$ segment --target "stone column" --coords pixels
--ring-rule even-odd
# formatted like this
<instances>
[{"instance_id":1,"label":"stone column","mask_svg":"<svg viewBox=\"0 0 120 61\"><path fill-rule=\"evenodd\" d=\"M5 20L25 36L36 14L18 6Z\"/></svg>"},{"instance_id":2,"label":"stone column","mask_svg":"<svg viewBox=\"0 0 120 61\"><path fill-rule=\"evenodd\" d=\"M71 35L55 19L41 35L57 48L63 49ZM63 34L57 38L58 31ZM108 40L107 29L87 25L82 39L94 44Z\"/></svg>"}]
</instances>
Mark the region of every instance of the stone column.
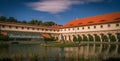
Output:
<instances>
[{"instance_id":1,"label":"stone column","mask_svg":"<svg viewBox=\"0 0 120 61\"><path fill-rule=\"evenodd\" d=\"M97 35L100 37L100 42L102 42L102 35L100 34Z\"/></svg>"},{"instance_id":2,"label":"stone column","mask_svg":"<svg viewBox=\"0 0 120 61\"><path fill-rule=\"evenodd\" d=\"M110 39L108 34L106 34L107 38L108 38L108 42L110 42Z\"/></svg>"},{"instance_id":3,"label":"stone column","mask_svg":"<svg viewBox=\"0 0 120 61\"><path fill-rule=\"evenodd\" d=\"M96 41L95 38L95 34L91 35L93 36L94 43Z\"/></svg>"},{"instance_id":4,"label":"stone column","mask_svg":"<svg viewBox=\"0 0 120 61\"><path fill-rule=\"evenodd\" d=\"M114 33L113 35L115 36L116 42L118 42L117 34Z\"/></svg>"}]
</instances>

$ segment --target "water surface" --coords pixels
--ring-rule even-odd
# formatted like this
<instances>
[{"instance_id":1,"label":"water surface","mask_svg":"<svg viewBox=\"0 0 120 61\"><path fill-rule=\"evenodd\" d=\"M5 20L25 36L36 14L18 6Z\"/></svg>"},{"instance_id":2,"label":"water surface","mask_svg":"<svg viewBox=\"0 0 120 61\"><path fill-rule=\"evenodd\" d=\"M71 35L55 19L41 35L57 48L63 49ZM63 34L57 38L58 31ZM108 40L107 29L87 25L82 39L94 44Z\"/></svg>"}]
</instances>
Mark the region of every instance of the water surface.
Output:
<instances>
[{"instance_id":1,"label":"water surface","mask_svg":"<svg viewBox=\"0 0 120 61\"><path fill-rule=\"evenodd\" d=\"M10 44L12 45L8 45L10 46L5 48L0 48L0 60L3 61L6 59L6 60L13 61L120 61L120 45L116 44L87 44L83 46L77 47L45 47L41 46L38 44Z\"/></svg>"}]
</instances>

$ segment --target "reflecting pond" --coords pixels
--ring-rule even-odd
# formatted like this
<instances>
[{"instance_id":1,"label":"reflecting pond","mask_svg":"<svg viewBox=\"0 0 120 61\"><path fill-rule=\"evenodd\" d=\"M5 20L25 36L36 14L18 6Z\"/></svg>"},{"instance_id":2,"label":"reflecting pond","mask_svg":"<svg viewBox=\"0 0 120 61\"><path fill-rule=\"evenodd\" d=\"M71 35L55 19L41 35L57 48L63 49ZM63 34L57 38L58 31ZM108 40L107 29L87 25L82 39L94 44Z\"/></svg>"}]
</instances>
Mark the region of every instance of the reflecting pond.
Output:
<instances>
[{"instance_id":1,"label":"reflecting pond","mask_svg":"<svg viewBox=\"0 0 120 61\"><path fill-rule=\"evenodd\" d=\"M5 48L0 48L0 61L120 61L120 45L116 44L87 44L83 46L77 47L44 47L37 44L10 44L12 45L8 45L10 46Z\"/></svg>"}]
</instances>

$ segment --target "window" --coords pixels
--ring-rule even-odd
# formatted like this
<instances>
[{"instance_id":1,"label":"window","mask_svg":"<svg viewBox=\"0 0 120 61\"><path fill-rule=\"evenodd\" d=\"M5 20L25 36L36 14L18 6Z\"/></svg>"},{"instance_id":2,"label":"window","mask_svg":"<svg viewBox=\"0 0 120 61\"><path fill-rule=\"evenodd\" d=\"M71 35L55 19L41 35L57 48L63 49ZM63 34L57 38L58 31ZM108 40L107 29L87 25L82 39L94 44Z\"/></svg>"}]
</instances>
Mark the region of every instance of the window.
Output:
<instances>
[{"instance_id":1,"label":"window","mask_svg":"<svg viewBox=\"0 0 120 61\"><path fill-rule=\"evenodd\" d=\"M8 27L11 28L11 26Z\"/></svg>"},{"instance_id":2,"label":"window","mask_svg":"<svg viewBox=\"0 0 120 61\"><path fill-rule=\"evenodd\" d=\"M116 26L119 26L119 24L116 24Z\"/></svg>"},{"instance_id":3,"label":"window","mask_svg":"<svg viewBox=\"0 0 120 61\"><path fill-rule=\"evenodd\" d=\"M48 31L48 29L45 30Z\"/></svg>"},{"instance_id":4,"label":"window","mask_svg":"<svg viewBox=\"0 0 120 61\"><path fill-rule=\"evenodd\" d=\"M34 28L31 29L34 30Z\"/></svg>"},{"instance_id":5,"label":"window","mask_svg":"<svg viewBox=\"0 0 120 61\"><path fill-rule=\"evenodd\" d=\"M39 30L39 28L36 29Z\"/></svg>"},{"instance_id":6,"label":"window","mask_svg":"<svg viewBox=\"0 0 120 61\"><path fill-rule=\"evenodd\" d=\"M2 25L2 29L3 28L6 26Z\"/></svg>"},{"instance_id":7,"label":"window","mask_svg":"<svg viewBox=\"0 0 120 61\"><path fill-rule=\"evenodd\" d=\"M76 29L79 30L79 27Z\"/></svg>"},{"instance_id":8,"label":"window","mask_svg":"<svg viewBox=\"0 0 120 61\"><path fill-rule=\"evenodd\" d=\"M90 27L87 28L90 29Z\"/></svg>"},{"instance_id":9,"label":"window","mask_svg":"<svg viewBox=\"0 0 120 61\"><path fill-rule=\"evenodd\" d=\"M66 29L63 30L66 31Z\"/></svg>"},{"instance_id":10,"label":"window","mask_svg":"<svg viewBox=\"0 0 120 61\"><path fill-rule=\"evenodd\" d=\"M24 27L21 28L24 29Z\"/></svg>"},{"instance_id":11,"label":"window","mask_svg":"<svg viewBox=\"0 0 120 61\"><path fill-rule=\"evenodd\" d=\"M108 24L108 28L109 27L112 25Z\"/></svg>"},{"instance_id":12,"label":"window","mask_svg":"<svg viewBox=\"0 0 120 61\"><path fill-rule=\"evenodd\" d=\"M44 29L40 29L43 31L44 31Z\"/></svg>"},{"instance_id":13,"label":"window","mask_svg":"<svg viewBox=\"0 0 120 61\"><path fill-rule=\"evenodd\" d=\"M74 31L74 28L73 29Z\"/></svg>"},{"instance_id":14,"label":"window","mask_svg":"<svg viewBox=\"0 0 120 61\"><path fill-rule=\"evenodd\" d=\"M96 28L96 26L93 27Z\"/></svg>"},{"instance_id":15,"label":"window","mask_svg":"<svg viewBox=\"0 0 120 61\"><path fill-rule=\"evenodd\" d=\"M102 28L103 28L103 25L99 26Z\"/></svg>"},{"instance_id":16,"label":"window","mask_svg":"<svg viewBox=\"0 0 120 61\"><path fill-rule=\"evenodd\" d=\"M67 29L70 31L70 28Z\"/></svg>"},{"instance_id":17,"label":"window","mask_svg":"<svg viewBox=\"0 0 120 61\"><path fill-rule=\"evenodd\" d=\"M84 27L81 28L84 29Z\"/></svg>"},{"instance_id":18,"label":"window","mask_svg":"<svg viewBox=\"0 0 120 61\"><path fill-rule=\"evenodd\" d=\"M17 25L16 28L17 29L18 29Z\"/></svg>"},{"instance_id":19,"label":"window","mask_svg":"<svg viewBox=\"0 0 120 61\"><path fill-rule=\"evenodd\" d=\"M29 30L29 28L26 29Z\"/></svg>"}]
</instances>

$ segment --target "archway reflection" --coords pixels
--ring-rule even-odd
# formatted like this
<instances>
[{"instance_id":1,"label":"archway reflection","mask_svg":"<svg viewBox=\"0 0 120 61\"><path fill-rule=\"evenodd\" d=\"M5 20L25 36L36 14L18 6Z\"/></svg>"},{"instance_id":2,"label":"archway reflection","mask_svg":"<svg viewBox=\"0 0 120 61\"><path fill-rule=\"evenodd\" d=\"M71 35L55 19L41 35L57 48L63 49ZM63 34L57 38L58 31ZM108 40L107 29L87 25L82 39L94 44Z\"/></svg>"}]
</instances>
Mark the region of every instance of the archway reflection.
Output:
<instances>
[{"instance_id":1,"label":"archway reflection","mask_svg":"<svg viewBox=\"0 0 120 61\"><path fill-rule=\"evenodd\" d=\"M88 60L97 61L106 60L112 58L116 58L120 59L120 45L118 44L87 44L83 46L77 47L43 47L39 45L28 45L19 44L15 45L11 45L7 48L0 48L1 49L0 52L0 56L1 60L3 58L8 58L14 61L16 60L20 60L22 61L27 60L32 61L36 60L41 61L57 61L55 60L60 61L80 61L80 60L84 61Z\"/></svg>"}]
</instances>

